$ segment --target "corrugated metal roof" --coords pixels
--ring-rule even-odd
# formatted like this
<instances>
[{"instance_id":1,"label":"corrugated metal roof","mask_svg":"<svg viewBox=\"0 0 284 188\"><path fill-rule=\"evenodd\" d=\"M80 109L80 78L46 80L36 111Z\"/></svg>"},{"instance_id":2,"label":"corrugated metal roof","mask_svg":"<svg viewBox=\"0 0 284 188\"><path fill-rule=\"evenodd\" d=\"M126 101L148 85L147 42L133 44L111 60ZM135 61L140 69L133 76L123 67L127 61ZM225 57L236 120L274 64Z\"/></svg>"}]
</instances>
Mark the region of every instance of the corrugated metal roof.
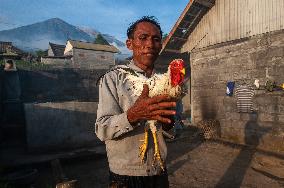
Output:
<instances>
[{"instance_id":1,"label":"corrugated metal roof","mask_svg":"<svg viewBox=\"0 0 284 188\"><path fill-rule=\"evenodd\" d=\"M98 51L105 51L109 52L118 53L119 51L115 46L109 45L105 45L90 43L79 41L69 40L70 44L74 47L72 48L83 49Z\"/></svg>"},{"instance_id":2,"label":"corrugated metal roof","mask_svg":"<svg viewBox=\"0 0 284 188\"><path fill-rule=\"evenodd\" d=\"M187 40L190 34L194 29L200 21L203 16L214 6L215 2L215 0L190 0L169 34L167 38L163 43L163 47L161 53L164 51L168 51L178 53L180 53L180 49Z\"/></svg>"},{"instance_id":3,"label":"corrugated metal roof","mask_svg":"<svg viewBox=\"0 0 284 188\"><path fill-rule=\"evenodd\" d=\"M191 51L194 49L198 49L206 47L220 43L239 39L253 36L265 33L284 29L284 0L216 0L215 5L202 19L194 30L190 35L187 40L186 44L181 48L181 51Z\"/></svg>"},{"instance_id":4,"label":"corrugated metal roof","mask_svg":"<svg viewBox=\"0 0 284 188\"><path fill-rule=\"evenodd\" d=\"M12 45L12 42L6 42L0 41L0 53L11 53L15 54L20 55L24 54L24 52L16 47Z\"/></svg>"},{"instance_id":5,"label":"corrugated metal roof","mask_svg":"<svg viewBox=\"0 0 284 188\"><path fill-rule=\"evenodd\" d=\"M5 53L6 51L6 49L7 47L11 47L12 46L12 42L8 42L0 41L0 53Z\"/></svg>"},{"instance_id":6,"label":"corrugated metal roof","mask_svg":"<svg viewBox=\"0 0 284 188\"><path fill-rule=\"evenodd\" d=\"M65 45L61 45L52 43L49 42L49 44L54 55L54 56L61 57L59 56L64 56Z\"/></svg>"},{"instance_id":7,"label":"corrugated metal roof","mask_svg":"<svg viewBox=\"0 0 284 188\"><path fill-rule=\"evenodd\" d=\"M169 35L163 44L163 49L160 54L170 51L176 53L189 52L193 50L224 42L235 40L269 32L284 29L284 0L206 0L191 0L187 5L171 31Z\"/></svg>"}]
</instances>

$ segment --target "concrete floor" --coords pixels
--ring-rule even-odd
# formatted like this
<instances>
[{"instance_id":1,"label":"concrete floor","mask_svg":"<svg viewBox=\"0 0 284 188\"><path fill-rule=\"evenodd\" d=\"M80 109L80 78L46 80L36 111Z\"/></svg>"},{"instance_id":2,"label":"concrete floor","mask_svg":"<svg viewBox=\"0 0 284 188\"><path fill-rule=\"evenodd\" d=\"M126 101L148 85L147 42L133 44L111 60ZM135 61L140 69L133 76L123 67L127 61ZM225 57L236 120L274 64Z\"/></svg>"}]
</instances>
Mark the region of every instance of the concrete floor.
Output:
<instances>
[{"instance_id":1,"label":"concrete floor","mask_svg":"<svg viewBox=\"0 0 284 188\"><path fill-rule=\"evenodd\" d=\"M208 141L204 141L196 132L186 131L180 138L172 142L168 142L168 158L167 163L170 185L171 188L209 188L213 187L222 188L236 188L240 187L245 188L277 188L284 187L284 158L280 156L273 156L255 150L251 148L218 142ZM73 157L72 159L61 156L61 163L66 176L69 180L76 179L80 188L102 188L107 187L108 181L108 164L105 154L96 154L93 149L93 154L89 155L84 155L79 158ZM41 165L37 164L27 166L38 169L39 175L34 185L35 188L52 188L55 184L52 170L49 162L42 162Z\"/></svg>"}]
</instances>

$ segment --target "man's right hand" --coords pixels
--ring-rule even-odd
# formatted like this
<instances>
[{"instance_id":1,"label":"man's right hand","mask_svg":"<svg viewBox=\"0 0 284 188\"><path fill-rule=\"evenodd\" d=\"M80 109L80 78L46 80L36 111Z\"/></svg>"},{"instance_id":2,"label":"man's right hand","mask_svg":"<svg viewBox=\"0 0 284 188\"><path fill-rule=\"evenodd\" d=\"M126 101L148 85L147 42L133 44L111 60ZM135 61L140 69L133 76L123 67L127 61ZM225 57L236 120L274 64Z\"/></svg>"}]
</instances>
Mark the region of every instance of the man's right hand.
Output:
<instances>
[{"instance_id":1,"label":"man's right hand","mask_svg":"<svg viewBox=\"0 0 284 188\"><path fill-rule=\"evenodd\" d=\"M155 96L151 98L149 96L149 88L147 84L143 85L143 90L141 94L136 101L132 107L128 109L127 114L128 121L132 124L133 124L141 120L157 120L163 123L171 123L171 119L170 119L166 116L170 116L175 115L176 111L168 108L176 107L176 102L167 95L161 95Z\"/></svg>"}]
</instances>

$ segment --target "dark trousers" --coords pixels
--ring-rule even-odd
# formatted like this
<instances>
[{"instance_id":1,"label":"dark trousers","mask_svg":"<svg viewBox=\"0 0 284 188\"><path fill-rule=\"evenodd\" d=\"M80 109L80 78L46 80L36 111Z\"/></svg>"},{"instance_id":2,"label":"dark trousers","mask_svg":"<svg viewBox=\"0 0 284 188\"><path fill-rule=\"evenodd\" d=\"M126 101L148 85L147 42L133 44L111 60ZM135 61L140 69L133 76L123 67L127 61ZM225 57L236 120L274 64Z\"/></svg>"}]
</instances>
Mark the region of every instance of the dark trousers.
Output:
<instances>
[{"instance_id":1,"label":"dark trousers","mask_svg":"<svg viewBox=\"0 0 284 188\"><path fill-rule=\"evenodd\" d=\"M168 175L166 171L161 174L162 175L148 176L133 176L119 175L112 172L110 172L109 181L109 188L169 188L169 186Z\"/></svg>"}]
</instances>

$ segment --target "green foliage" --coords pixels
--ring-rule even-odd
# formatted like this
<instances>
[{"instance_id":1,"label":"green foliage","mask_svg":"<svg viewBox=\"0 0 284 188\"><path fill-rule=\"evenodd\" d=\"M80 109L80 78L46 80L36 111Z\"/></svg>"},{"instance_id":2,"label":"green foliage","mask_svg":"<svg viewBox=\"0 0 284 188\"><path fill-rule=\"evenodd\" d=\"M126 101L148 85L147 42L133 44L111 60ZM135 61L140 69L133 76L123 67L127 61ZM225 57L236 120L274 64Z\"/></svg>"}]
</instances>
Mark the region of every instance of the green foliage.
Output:
<instances>
[{"instance_id":1,"label":"green foliage","mask_svg":"<svg viewBox=\"0 0 284 188\"><path fill-rule=\"evenodd\" d=\"M35 51L37 57L41 57L46 56L48 55L47 51L40 50L36 50L38 51Z\"/></svg>"},{"instance_id":2,"label":"green foliage","mask_svg":"<svg viewBox=\"0 0 284 188\"><path fill-rule=\"evenodd\" d=\"M0 66L5 64L4 60L0 60Z\"/></svg>"},{"instance_id":3,"label":"green foliage","mask_svg":"<svg viewBox=\"0 0 284 188\"><path fill-rule=\"evenodd\" d=\"M162 41L163 43L166 39L168 35L167 33L164 33L162 37Z\"/></svg>"},{"instance_id":4,"label":"green foliage","mask_svg":"<svg viewBox=\"0 0 284 188\"><path fill-rule=\"evenodd\" d=\"M97 37L94 42L96 44L109 45L110 45L104 37L100 34L98 34Z\"/></svg>"},{"instance_id":5,"label":"green foliage","mask_svg":"<svg viewBox=\"0 0 284 188\"><path fill-rule=\"evenodd\" d=\"M16 62L15 60L17 69L30 70L46 70L51 69L51 66L50 65L46 65L42 63L38 62L29 62L21 60L17 60Z\"/></svg>"}]
</instances>

